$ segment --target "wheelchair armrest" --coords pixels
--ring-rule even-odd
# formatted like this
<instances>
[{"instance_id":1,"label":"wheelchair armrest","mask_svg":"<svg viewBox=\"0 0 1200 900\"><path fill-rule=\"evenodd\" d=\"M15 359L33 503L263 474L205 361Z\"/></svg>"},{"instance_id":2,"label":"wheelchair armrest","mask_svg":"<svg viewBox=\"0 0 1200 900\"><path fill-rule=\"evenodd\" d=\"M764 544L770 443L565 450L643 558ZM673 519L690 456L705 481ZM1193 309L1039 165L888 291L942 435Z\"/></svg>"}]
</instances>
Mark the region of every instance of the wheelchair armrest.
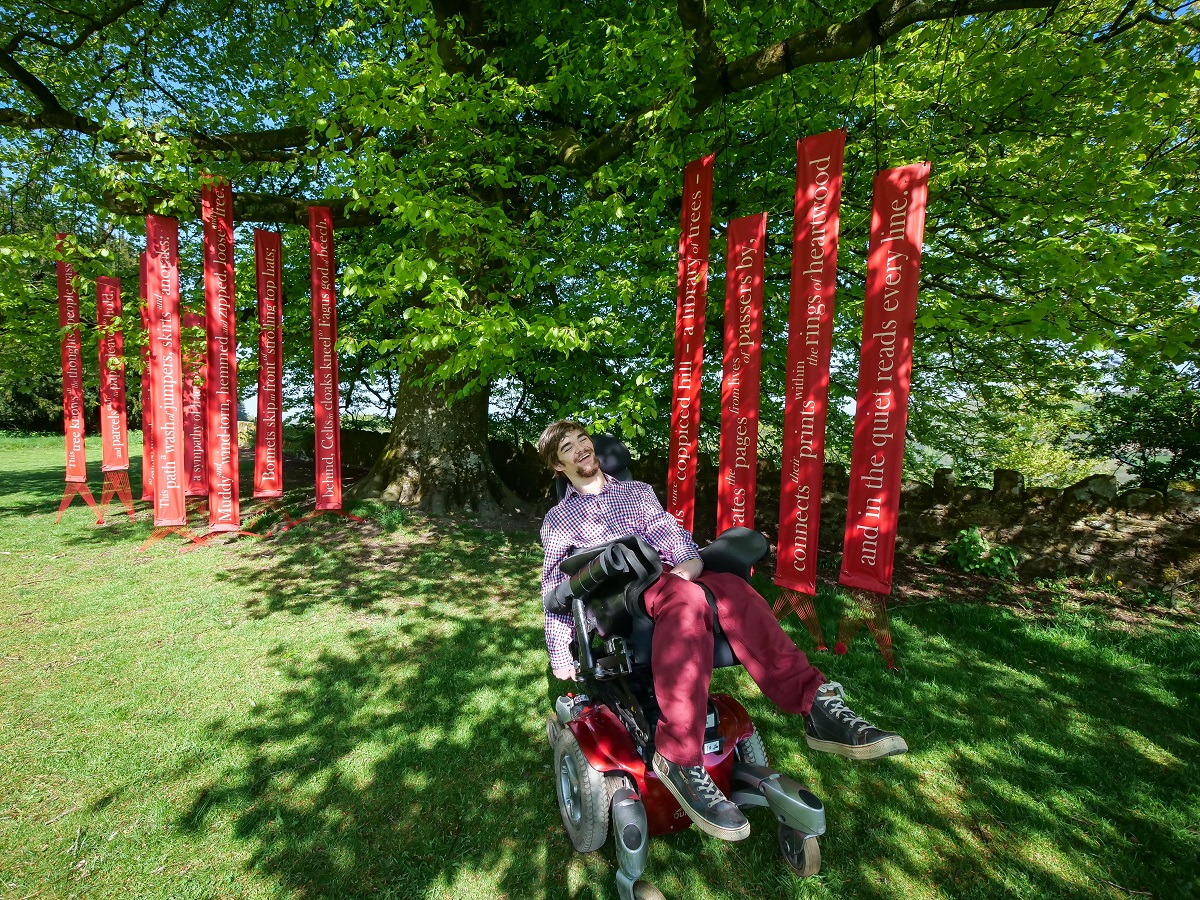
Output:
<instances>
[{"instance_id":1,"label":"wheelchair armrest","mask_svg":"<svg viewBox=\"0 0 1200 900\"><path fill-rule=\"evenodd\" d=\"M661 576L662 568L658 553L636 535L629 535L602 545L573 553L560 564L560 570L569 577L564 590L572 599L580 599L590 616L608 632L620 616L631 615L635 618L645 618L640 602L641 594Z\"/></svg>"},{"instance_id":2,"label":"wheelchair armrest","mask_svg":"<svg viewBox=\"0 0 1200 900\"><path fill-rule=\"evenodd\" d=\"M742 527L732 527L723 532L710 544L699 551L706 570L719 573L731 573L749 581L752 566L766 556L769 550L769 542L761 533Z\"/></svg>"},{"instance_id":3,"label":"wheelchair armrest","mask_svg":"<svg viewBox=\"0 0 1200 900\"><path fill-rule=\"evenodd\" d=\"M570 592L573 597L585 599L616 583L623 584L635 577L637 561L625 546L619 543L613 543L596 554L569 577Z\"/></svg>"},{"instance_id":4,"label":"wheelchair armrest","mask_svg":"<svg viewBox=\"0 0 1200 900\"><path fill-rule=\"evenodd\" d=\"M560 570L571 579L572 585L590 583L602 575L604 580L632 570L655 571L655 581L661 572L661 562L657 552L636 535L626 536L594 547L577 550L568 555L559 566Z\"/></svg>"}]
</instances>

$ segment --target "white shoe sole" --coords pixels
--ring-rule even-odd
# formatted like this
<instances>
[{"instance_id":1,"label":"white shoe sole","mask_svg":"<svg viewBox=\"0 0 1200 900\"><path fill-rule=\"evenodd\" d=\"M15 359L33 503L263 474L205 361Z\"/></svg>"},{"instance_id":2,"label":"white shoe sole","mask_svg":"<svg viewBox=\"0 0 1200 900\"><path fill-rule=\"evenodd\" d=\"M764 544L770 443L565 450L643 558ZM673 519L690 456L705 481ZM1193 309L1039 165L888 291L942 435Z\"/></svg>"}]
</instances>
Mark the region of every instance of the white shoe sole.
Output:
<instances>
[{"instance_id":1,"label":"white shoe sole","mask_svg":"<svg viewBox=\"0 0 1200 900\"><path fill-rule=\"evenodd\" d=\"M684 812L689 818L700 830L709 835L725 841L734 842L743 840L749 837L750 831L750 824L747 820L744 825L736 829L723 828L708 821L694 812L684 800L667 775L661 772L654 766L654 771L663 785L675 798Z\"/></svg>"},{"instance_id":2,"label":"white shoe sole","mask_svg":"<svg viewBox=\"0 0 1200 900\"><path fill-rule=\"evenodd\" d=\"M908 751L908 746L903 738L898 735L894 735L871 744L860 746L852 746L830 741L823 741L806 735L806 740L809 747L814 750L830 753L861 761L871 760L904 754Z\"/></svg>"}]
</instances>

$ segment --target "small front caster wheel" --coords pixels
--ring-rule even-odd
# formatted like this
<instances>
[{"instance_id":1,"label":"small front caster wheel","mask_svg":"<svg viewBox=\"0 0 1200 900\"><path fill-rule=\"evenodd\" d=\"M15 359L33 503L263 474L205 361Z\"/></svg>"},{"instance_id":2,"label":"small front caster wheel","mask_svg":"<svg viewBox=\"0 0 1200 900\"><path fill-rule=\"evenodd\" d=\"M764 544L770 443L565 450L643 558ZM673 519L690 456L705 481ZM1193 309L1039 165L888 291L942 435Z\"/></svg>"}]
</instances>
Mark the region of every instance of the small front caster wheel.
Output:
<instances>
[{"instance_id":1,"label":"small front caster wheel","mask_svg":"<svg viewBox=\"0 0 1200 900\"><path fill-rule=\"evenodd\" d=\"M781 823L778 830L778 840L781 853L790 868L800 877L809 877L815 875L820 871L821 861L820 847L816 836L805 834Z\"/></svg>"},{"instance_id":2,"label":"small front caster wheel","mask_svg":"<svg viewBox=\"0 0 1200 900\"><path fill-rule=\"evenodd\" d=\"M560 731L560 725L557 715L548 716L546 725L547 729L547 737L551 748L554 748Z\"/></svg>"},{"instance_id":3,"label":"small front caster wheel","mask_svg":"<svg viewBox=\"0 0 1200 900\"><path fill-rule=\"evenodd\" d=\"M653 884L644 880L637 880L633 886L633 897L637 900L666 900L665 895Z\"/></svg>"}]
</instances>

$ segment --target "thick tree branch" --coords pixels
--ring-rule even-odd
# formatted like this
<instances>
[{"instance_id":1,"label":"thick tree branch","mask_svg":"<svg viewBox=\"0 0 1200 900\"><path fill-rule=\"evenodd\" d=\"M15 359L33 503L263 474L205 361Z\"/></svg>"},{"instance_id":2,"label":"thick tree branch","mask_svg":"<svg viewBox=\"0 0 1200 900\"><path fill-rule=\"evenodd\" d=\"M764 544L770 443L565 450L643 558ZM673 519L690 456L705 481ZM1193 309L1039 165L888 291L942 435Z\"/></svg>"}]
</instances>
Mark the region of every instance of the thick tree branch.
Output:
<instances>
[{"instance_id":1,"label":"thick tree branch","mask_svg":"<svg viewBox=\"0 0 1200 900\"><path fill-rule=\"evenodd\" d=\"M0 70L6 73L41 105L42 113L35 115L26 114L14 109L0 109L0 125L8 125L33 130L44 128L75 131L94 136L100 129L100 125L82 116L67 111L48 87L38 78L19 64L6 49L0 52Z\"/></svg>"},{"instance_id":2,"label":"thick tree branch","mask_svg":"<svg viewBox=\"0 0 1200 900\"><path fill-rule=\"evenodd\" d=\"M712 36L712 25L708 16L706 0L678 0L678 15L684 31L691 34L695 49L693 69L697 80L706 80L719 72L726 62L726 58L717 45Z\"/></svg>"},{"instance_id":3,"label":"thick tree branch","mask_svg":"<svg viewBox=\"0 0 1200 900\"><path fill-rule=\"evenodd\" d=\"M92 19L68 42L56 41L38 33L17 31L0 52L0 70L4 71L42 106L42 112L34 116L14 109L0 109L0 124L30 130L49 128L78 131L93 136L101 129L99 124L65 109L54 94L43 82L17 62L14 56L26 38L68 55L81 47L93 36L119 20L129 12L141 6L144 0L126 0L98 18ZM172 0L165 0L158 13L164 12Z\"/></svg>"},{"instance_id":4,"label":"thick tree branch","mask_svg":"<svg viewBox=\"0 0 1200 900\"><path fill-rule=\"evenodd\" d=\"M13 127L28 131L47 129L78 132L91 136L99 134L103 127L100 123L66 109L48 86L16 60L10 51L11 43L0 52L0 70L6 73L42 107L39 113L31 113L12 108L0 108L0 127ZM309 142L311 131L309 125L211 135L195 133L186 138L198 151L218 153L236 153L246 161L280 161L279 152L306 147ZM119 161L135 161L149 159L147 154L121 147L112 156ZM110 16L95 23L91 33L120 16ZM137 5L126 3L120 15ZM106 143L115 144L115 139L107 139ZM66 47L74 47L78 41Z\"/></svg>"},{"instance_id":5,"label":"thick tree branch","mask_svg":"<svg viewBox=\"0 0 1200 900\"><path fill-rule=\"evenodd\" d=\"M234 192L233 214L235 221L262 224L293 225L308 226L308 209L313 206L325 206L331 209L334 227L366 227L378 224L382 221L381 216L365 211L347 209L354 202L346 197L324 200L307 200L262 193ZM122 215L139 216L152 212L153 196L145 203L105 196L104 204L110 211ZM192 196L192 206L197 218L201 212L201 197L198 191ZM158 199L167 199L162 195Z\"/></svg>"},{"instance_id":6,"label":"thick tree branch","mask_svg":"<svg viewBox=\"0 0 1200 900\"><path fill-rule=\"evenodd\" d=\"M697 44L697 76L688 115L694 118L723 98L772 80L801 67L858 57L912 26L925 22L1000 11L1050 8L1058 0L881 0L861 15L849 21L796 33L777 43L714 69L709 61L705 72L699 62L712 56L711 37L702 0L679 0L681 23L692 32ZM558 149L560 160L581 174L589 174L626 153L640 136L644 119L674 99L669 96L625 119L585 147L572 129L562 129L549 136L549 142Z\"/></svg>"},{"instance_id":7,"label":"thick tree branch","mask_svg":"<svg viewBox=\"0 0 1200 900\"><path fill-rule=\"evenodd\" d=\"M1144 22L1160 26L1165 26L1178 23L1196 32L1200 32L1200 24L1190 19L1180 18L1174 19L1148 12L1141 13L1126 21L1122 22L1126 15L1124 11L1105 31L1094 38L1094 42L1103 44Z\"/></svg>"},{"instance_id":8,"label":"thick tree branch","mask_svg":"<svg viewBox=\"0 0 1200 900\"><path fill-rule=\"evenodd\" d=\"M86 27L81 30L72 41L64 43L33 32L18 31L6 46L4 52L9 53L16 52L24 40L28 39L66 54L71 53L78 49L92 36L117 21L130 11L141 6L144 0L127 0L127 2L115 7L104 15L97 19L91 19Z\"/></svg>"},{"instance_id":9,"label":"thick tree branch","mask_svg":"<svg viewBox=\"0 0 1200 900\"><path fill-rule=\"evenodd\" d=\"M696 104L706 101L708 106L721 96L740 92L804 66L858 57L874 46L882 46L888 39L917 24L991 12L1046 8L1053 5L1054 0L959 0L955 2L938 2L934 0L881 0L863 14L850 21L800 33L729 64L726 75L727 88L719 84L707 85L705 94L697 93Z\"/></svg>"},{"instance_id":10,"label":"thick tree branch","mask_svg":"<svg viewBox=\"0 0 1200 900\"><path fill-rule=\"evenodd\" d=\"M243 162L283 162L292 159L297 151L309 148L310 126L291 126L259 131L216 134L193 133L182 138L200 152L237 154ZM37 115L10 108L0 108L0 127L11 127L27 131L47 130L72 131L94 136L100 133L102 125L58 107L45 109ZM114 160L120 162L149 161L151 153L119 148L110 155ZM115 139L105 139L105 143L116 144ZM324 142L310 142L317 147Z\"/></svg>"},{"instance_id":11,"label":"thick tree branch","mask_svg":"<svg viewBox=\"0 0 1200 900\"><path fill-rule=\"evenodd\" d=\"M198 150L203 152L236 153L243 161L268 162L286 161L289 157L281 154L289 150L304 148L309 144L310 126L292 126L283 128L251 132L238 132L210 135L196 132L184 138ZM121 162L150 160L150 154L138 151L120 150L112 154L112 159Z\"/></svg>"}]
</instances>

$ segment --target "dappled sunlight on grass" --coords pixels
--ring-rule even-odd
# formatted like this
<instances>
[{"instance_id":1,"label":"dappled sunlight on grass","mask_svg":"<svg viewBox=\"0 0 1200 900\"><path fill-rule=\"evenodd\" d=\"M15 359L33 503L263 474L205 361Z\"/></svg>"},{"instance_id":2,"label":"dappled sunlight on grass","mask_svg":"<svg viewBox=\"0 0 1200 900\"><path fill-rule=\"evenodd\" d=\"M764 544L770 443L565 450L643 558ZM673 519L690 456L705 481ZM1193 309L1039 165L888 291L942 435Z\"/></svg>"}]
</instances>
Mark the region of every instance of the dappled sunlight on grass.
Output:
<instances>
[{"instance_id":1,"label":"dappled sunlight on grass","mask_svg":"<svg viewBox=\"0 0 1200 900\"><path fill-rule=\"evenodd\" d=\"M1163 767L1174 767L1182 765L1181 760L1176 756L1138 732L1124 727L1114 728L1114 733L1121 738L1127 748L1142 755L1147 761ZM1200 751L1200 746L1193 749Z\"/></svg>"},{"instance_id":2,"label":"dappled sunlight on grass","mask_svg":"<svg viewBox=\"0 0 1200 900\"><path fill-rule=\"evenodd\" d=\"M193 897L558 898L597 900L614 896L612 849L582 856L571 851L556 810L544 721L559 686L548 677L538 585L541 554L534 534L493 533L376 505L357 510L368 522L323 518L268 538L218 545L181 556L167 542L138 555L150 523L123 520L98 530L84 507L72 507L58 529L49 527L61 492L61 467L47 468L37 447L0 479L0 665L0 732L9 765L0 775L0 894ZM1113 621L1099 600L1082 605L1056 591L1014 586L1002 602L895 598L889 609L900 671L890 673L864 630L843 657L817 653L813 663L846 686L850 707L909 740L909 755L862 765L807 750L801 721L775 711L740 670L719 671L713 686L744 699L778 768L809 784L829 809L822 874L801 882L780 861L771 817L753 810L751 838L732 845L689 831L652 841L649 875L671 898L1080 898L1144 892L1160 899L1200 895L1200 788L1195 783L1200 636L1181 610ZM829 639L840 614L840 595L824 586L816 603ZM805 650L813 643L793 615L784 625Z\"/></svg>"}]
</instances>

